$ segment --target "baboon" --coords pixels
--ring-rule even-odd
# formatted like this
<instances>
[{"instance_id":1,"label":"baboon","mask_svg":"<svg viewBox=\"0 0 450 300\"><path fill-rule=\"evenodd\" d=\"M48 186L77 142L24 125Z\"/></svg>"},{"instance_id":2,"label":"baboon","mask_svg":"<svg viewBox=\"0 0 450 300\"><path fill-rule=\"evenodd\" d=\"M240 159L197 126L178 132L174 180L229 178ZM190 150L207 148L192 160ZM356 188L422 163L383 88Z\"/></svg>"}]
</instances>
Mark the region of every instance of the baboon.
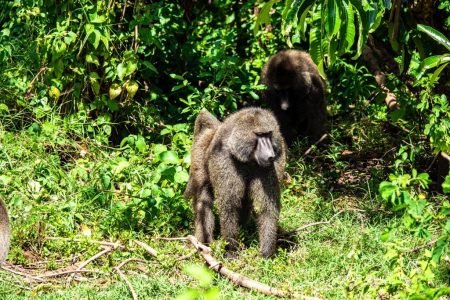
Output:
<instances>
[{"instance_id":1,"label":"baboon","mask_svg":"<svg viewBox=\"0 0 450 300\"><path fill-rule=\"evenodd\" d=\"M327 117L325 95L325 85L319 74L317 67L312 60L309 54L303 51L290 49L292 50L281 50L270 58L263 68L261 76L263 83L268 87L263 94L263 101L274 113L280 125L280 128L284 138L289 146L298 136L308 137L311 142L316 142L325 131L326 121Z\"/></svg>"},{"instance_id":2,"label":"baboon","mask_svg":"<svg viewBox=\"0 0 450 300\"><path fill-rule=\"evenodd\" d=\"M191 165L188 183L184 194L185 198L193 198L193 209L195 213L195 235L198 240L204 243L210 243L213 239L214 221L213 210L213 193L208 174L206 160L207 156L206 152L211 141L215 133L221 122L207 111L201 111L196 119L194 129L194 140L191 152Z\"/></svg>"},{"instance_id":3,"label":"baboon","mask_svg":"<svg viewBox=\"0 0 450 300\"><path fill-rule=\"evenodd\" d=\"M212 241L214 228L213 201L216 200L219 216L221 236L228 242L227 249L229 255L233 255L238 246L237 239L239 227L248 221L252 211L256 217L259 237L261 256L268 257L273 255L276 249L277 231L277 226L280 210L280 183L283 179L286 152L286 148L275 117L270 111L260 108L245 108L231 115L221 123L208 112L200 113L195 123L194 143L192 149L192 154L190 176L185 196L193 199L193 204L195 215L195 235L202 242L208 243Z\"/></svg>"},{"instance_id":4,"label":"baboon","mask_svg":"<svg viewBox=\"0 0 450 300\"><path fill-rule=\"evenodd\" d=\"M9 248L10 233L9 222L8 214L6 209L6 205L0 197L0 264L2 264L6 258Z\"/></svg>"}]
</instances>

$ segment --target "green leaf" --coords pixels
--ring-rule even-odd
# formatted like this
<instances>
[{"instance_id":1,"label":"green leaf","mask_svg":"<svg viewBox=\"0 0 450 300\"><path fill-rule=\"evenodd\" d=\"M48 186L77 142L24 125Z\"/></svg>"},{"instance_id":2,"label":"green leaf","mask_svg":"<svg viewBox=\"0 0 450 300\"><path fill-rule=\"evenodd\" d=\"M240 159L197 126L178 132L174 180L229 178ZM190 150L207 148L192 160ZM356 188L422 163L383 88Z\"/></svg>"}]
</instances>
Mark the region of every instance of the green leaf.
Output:
<instances>
[{"instance_id":1,"label":"green leaf","mask_svg":"<svg viewBox=\"0 0 450 300\"><path fill-rule=\"evenodd\" d=\"M282 15L282 26L284 35L288 35L293 27L296 27L297 22L298 18L298 14L303 15L306 11L310 10L311 6L316 2L313 0L296 0L292 1L287 1L284 9Z\"/></svg>"},{"instance_id":2,"label":"green leaf","mask_svg":"<svg viewBox=\"0 0 450 300\"><path fill-rule=\"evenodd\" d=\"M393 194L394 196L397 189L397 188L398 187L390 182L384 181L380 184L379 189L379 193L380 193L382 198L387 201L388 200L392 197Z\"/></svg>"},{"instance_id":3,"label":"green leaf","mask_svg":"<svg viewBox=\"0 0 450 300\"><path fill-rule=\"evenodd\" d=\"M441 257L445 255L447 253L449 245L448 241L447 241L444 239L439 239L436 243L436 245L433 250L432 257L433 261L438 262L440 261Z\"/></svg>"},{"instance_id":4,"label":"green leaf","mask_svg":"<svg viewBox=\"0 0 450 300\"><path fill-rule=\"evenodd\" d=\"M95 27L93 24L88 24L90 23L86 24L85 25L86 37L89 37L92 32L94 31Z\"/></svg>"},{"instance_id":5,"label":"green leaf","mask_svg":"<svg viewBox=\"0 0 450 300\"><path fill-rule=\"evenodd\" d=\"M147 68L153 72L155 74L159 74L158 70L156 68L151 62L147 61L142 61L142 64Z\"/></svg>"},{"instance_id":6,"label":"green leaf","mask_svg":"<svg viewBox=\"0 0 450 300\"><path fill-rule=\"evenodd\" d=\"M139 136L136 141L135 144L135 145L139 152L144 153L146 151L147 147L146 142L145 144L145 139L141 136Z\"/></svg>"},{"instance_id":7,"label":"green leaf","mask_svg":"<svg viewBox=\"0 0 450 300\"><path fill-rule=\"evenodd\" d=\"M310 5L306 7L305 8L299 19L297 27L297 31L298 31L302 40L306 40L306 37L305 33L307 28L306 19L311 7L311 5Z\"/></svg>"},{"instance_id":8,"label":"green leaf","mask_svg":"<svg viewBox=\"0 0 450 300\"><path fill-rule=\"evenodd\" d=\"M261 25L266 24L270 24L271 19L270 14L272 7L275 3L279 1L280 0L271 0L266 3L263 6L260 11L255 23L254 30L254 34L258 34L257 33Z\"/></svg>"},{"instance_id":9,"label":"green leaf","mask_svg":"<svg viewBox=\"0 0 450 300\"><path fill-rule=\"evenodd\" d=\"M446 176L445 180L442 184L443 192L446 193L450 193L450 175Z\"/></svg>"},{"instance_id":10,"label":"green leaf","mask_svg":"<svg viewBox=\"0 0 450 300\"><path fill-rule=\"evenodd\" d=\"M320 31L320 28L314 27L310 29L310 39L309 41L310 47L309 51L311 56L313 60L318 66L321 64L323 65L322 43L322 39Z\"/></svg>"},{"instance_id":11,"label":"green leaf","mask_svg":"<svg viewBox=\"0 0 450 300\"><path fill-rule=\"evenodd\" d=\"M326 8L325 29L327 33L328 37L330 37L336 34L339 29L338 24L339 17L338 16L339 13L337 4L336 4L335 0L328 0L327 3Z\"/></svg>"},{"instance_id":12,"label":"green leaf","mask_svg":"<svg viewBox=\"0 0 450 300\"><path fill-rule=\"evenodd\" d=\"M87 63L91 63L96 65L99 66L99 61L98 57L92 54L87 54L86 57L86 61Z\"/></svg>"},{"instance_id":13,"label":"green leaf","mask_svg":"<svg viewBox=\"0 0 450 300\"><path fill-rule=\"evenodd\" d=\"M447 48L450 52L450 40L446 37L440 32L432 27L426 25L420 24L418 24L417 27L418 30L421 31L425 33L440 44Z\"/></svg>"},{"instance_id":14,"label":"green leaf","mask_svg":"<svg viewBox=\"0 0 450 300\"><path fill-rule=\"evenodd\" d=\"M121 173L124 170L130 166L129 162L125 160L122 160L114 167L112 172L116 175Z\"/></svg>"},{"instance_id":15,"label":"green leaf","mask_svg":"<svg viewBox=\"0 0 450 300\"><path fill-rule=\"evenodd\" d=\"M172 151L168 150L170 151L165 151L159 154L159 160L167 164L178 164L179 160L178 156L177 156L176 152Z\"/></svg>"},{"instance_id":16,"label":"green leaf","mask_svg":"<svg viewBox=\"0 0 450 300\"><path fill-rule=\"evenodd\" d=\"M126 68L125 64L121 63L117 66L117 74L120 80L122 80L124 77L126 73Z\"/></svg>"},{"instance_id":17,"label":"green leaf","mask_svg":"<svg viewBox=\"0 0 450 300\"><path fill-rule=\"evenodd\" d=\"M189 178L189 174L184 170L182 170L177 172L176 171L174 178L175 182L182 184L187 182Z\"/></svg>"},{"instance_id":18,"label":"green leaf","mask_svg":"<svg viewBox=\"0 0 450 300\"><path fill-rule=\"evenodd\" d=\"M443 69L449 65L449 63L445 63L442 65L438 68L437 68L430 79L430 82L434 82L438 80L439 78L440 73L444 70Z\"/></svg>"},{"instance_id":19,"label":"green leaf","mask_svg":"<svg viewBox=\"0 0 450 300\"><path fill-rule=\"evenodd\" d=\"M349 0L352 6L355 8L356 14L358 17L358 28L359 26L358 35L357 50L356 54L351 58L355 59L358 58L362 53L364 47L368 38L370 30L374 30L375 28L374 24L376 19L376 15L377 11L366 1L362 3L358 0Z\"/></svg>"},{"instance_id":20,"label":"green leaf","mask_svg":"<svg viewBox=\"0 0 450 300\"><path fill-rule=\"evenodd\" d=\"M428 57L424 59L420 65L418 78L422 77L425 72L430 69L441 65L450 62L450 54L446 54L442 55L437 55Z\"/></svg>"}]
</instances>

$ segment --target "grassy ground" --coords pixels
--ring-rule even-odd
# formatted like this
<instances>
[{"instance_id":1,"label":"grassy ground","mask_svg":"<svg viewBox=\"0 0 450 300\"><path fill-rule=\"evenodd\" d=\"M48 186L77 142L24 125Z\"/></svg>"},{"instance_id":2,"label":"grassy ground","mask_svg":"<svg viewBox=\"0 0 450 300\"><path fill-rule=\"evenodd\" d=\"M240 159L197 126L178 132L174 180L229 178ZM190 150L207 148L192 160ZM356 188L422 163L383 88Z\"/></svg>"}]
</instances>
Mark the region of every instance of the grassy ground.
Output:
<instances>
[{"instance_id":1,"label":"grassy ground","mask_svg":"<svg viewBox=\"0 0 450 300\"><path fill-rule=\"evenodd\" d=\"M164 211L158 226L146 226L145 222L153 223L147 218L128 224L123 216L115 219L114 210L105 208L104 201L114 201L98 192L92 182L85 182L74 175L83 163L89 172L96 172L118 155L115 149L96 148L90 144L88 155L81 157L80 152L89 141L75 141L57 132L50 138L35 138L28 132L3 131L0 136L2 158L1 193L7 200L12 219L13 235L12 248L9 258L15 269L34 274L61 268L87 259L102 249L99 245L86 240L48 240L47 237L81 238L89 232L93 240L119 240L127 248L101 257L88 265L86 269L95 270L100 273L84 273L72 280L65 275L42 283L30 283L22 276L0 270L0 299L130 299L130 291L113 268L126 259L134 257L145 259L145 263L132 262L124 266L123 270L141 299L172 299L188 288L198 287L199 283L184 271L186 266L193 264L203 265L202 260L186 241L168 241L157 239L162 236L185 236L191 232L189 219L186 227L181 221L174 224L164 218ZM283 229L292 233L281 238L278 252L273 259L261 259L258 254L258 244L255 234L242 233L242 250L236 261L224 258L224 243L219 241L212 245L213 255L230 269L277 288L330 299L364 298L364 289L351 289L368 274L377 270L380 278L389 275L388 261L384 257L389 244L381 242L380 237L386 227L400 221L384 210L377 199L377 185L387 174L386 166L390 164L395 137L387 136L381 123L368 123L354 127L341 122L332 125L331 138L305 157L301 154L308 148L300 144L291 151L288 170L292 180L285 188L282 198L282 211L280 223ZM220 299L271 299L267 296L235 286L226 279L214 274L214 285L220 289ZM144 241L158 251L158 258L151 257L141 248L132 243L132 238ZM423 242L412 235L401 235L403 245L419 245ZM301 229L306 225L320 221L330 222ZM38 188L42 190L38 197L33 198ZM68 154L63 164L61 153ZM193 254L184 259L178 259L187 254ZM133 201L122 197L123 201ZM183 209L189 205L184 202Z\"/></svg>"}]
</instances>

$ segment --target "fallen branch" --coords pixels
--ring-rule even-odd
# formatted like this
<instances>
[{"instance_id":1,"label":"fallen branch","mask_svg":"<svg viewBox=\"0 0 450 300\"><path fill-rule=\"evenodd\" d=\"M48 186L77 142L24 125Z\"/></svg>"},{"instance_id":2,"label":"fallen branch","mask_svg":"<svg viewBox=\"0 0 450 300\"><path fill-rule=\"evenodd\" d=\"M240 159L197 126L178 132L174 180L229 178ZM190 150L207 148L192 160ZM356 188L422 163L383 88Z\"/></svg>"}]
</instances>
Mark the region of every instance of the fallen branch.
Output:
<instances>
[{"instance_id":1,"label":"fallen branch","mask_svg":"<svg viewBox=\"0 0 450 300\"><path fill-rule=\"evenodd\" d=\"M433 246L437 243L438 239L434 239L436 240L433 240L423 245L418 246L408 251L409 253L413 253L425 248L432 246Z\"/></svg>"},{"instance_id":2,"label":"fallen branch","mask_svg":"<svg viewBox=\"0 0 450 300\"><path fill-rule=\"evenodd\" d=\"M168 238L166 237L160 237L156 238L159 240L170 241L187 241L187 238L183 237Z\"/></svg>"},{"instance_id":3,"label":"fallen branch","mask_svg":"<svg viewBox=\"0 0 450 300\"><path fill-rule=\"evenodd\" d=\"M296 232L304 230L310 227L311 227L323 224L328 224L331 222L329 221L319 221L321 222L316 222L307 224L300 227L294 230L296 231Z\"/></svg>"},{"instance_id":4,"label":"fallen branch","mask_svg":"<svg viewBox=\"0 0 450 300\"><path fill-rule=\"evenodd\" d=\"M0 266L0 269L7 271L16 275L18 275L26 278L31 281L35 281L42 282L46 281L44 279L37 276L35 276L22 272L12 269L8 268L4 266Z\"/></svg>"},{"instance_id":5,"label":"fallen branch","mask_svg":"<svg viewBox=\"0 0 450 300\"><path fill-rule=\"evenodd\" d=\"M176 259L178 261L184 260L189 258L194 255L197 251L198 250L195 250L191 252Z\"/></svg>"},{"instance_id":6,"label":"fallen branch","mask_svg":"<svg viewBox=\"0 0 450 300\"><path fill-rule=\"evenodd\" d=\"M80 270L82 269L91 262L104 255L116 249L112 247L106 247L105 249L99 252L87 260L83 262L78 266L76 270Z\"/></svg>"},{"instance_id":7,"label":"fallen branch","mask_svg":"<svg viewBox=\"0 0 450 300\"><path fill-rule=\"evenodd\" d=\"M134 289L131 283L123 272L118 267L114 267L114 269L125 283L126 283L129 289L134 300L137 300L138 298L137 294Z\"/></svg>"},{"instance_id":8,"label":"fallen branch","mask_svg":"<svg viewBox=\"0 0 450 300\"><path fill-rule=\"evenodd\" d=\"M116 249L118 247L105 247L105 249L99 252L85 261L83 262L79 265L78 266L76 270L77 271L81 270L91 262L104 255ZM74 278L74 274L76 273L75 271L73 275L69 277L68 281L70 284L71 280Z\"/></svg>"},{"instance_id":9,"label":"fallen branch","mask_svg":"<svg viewBox=\"0 0 450 300\"><path fill-rule=\"evenodd\" d=\"M185 239L189 240L205 260L212 270L213 269L228 279L233 283L246 288L257 291L266 295L272 296L292 298L298 298L310 300L317 299L321 298L310 297L297 294L294 294L274 288L244 276L238 273L232 271L227 268L220 262L215 259L211 254L211 249L201 243L194 237L194 236L190 235Z\"/></svg>"},{"instance_id":10,"label":"fallen branch","mask_svg":"<svg viewBox=\"0 0 450 300\"><path fill-rule=\"evenodd\" d=\"M324 224L330 224L333 219L343 212L344 212L344 210L340 210L335 214L327 221L322 221L310 223L302 226L294 230L294 232L296 232L304 230L310 227L311 227Z\"/></svg>"},{"instance_id":11,"label":"fallen branch","mask_svg":"<svg viewBox=\"0 0 450 300\"><path fill-rule=\"evenodd\" d=\"M134 261L142 263L146 263L148 262L142 259L136 258L129 258L125 260L118 265L117 268L121 269L122 267L130 262Z\"/></svg>"},{"instance_id":12,"label":"fallen branch","mask_svg":"<svg viewBox=\"0 0 450 300\"><path fill-rule=\"evenodd\" d=\"M129 289L133 299L136 300L138 299L137 293L135 291L131 283L126 276L121 270L122 267L128 263L132 261L145 262L144 260L136 258L129 258L120 263L119 265L113 268L117 273L121 279L125 282Z\"/></svg>"},{"instance_id":13,"label":"fallen branch","mask_svg":"<svg viewBox=\"0 0 450 300\"><path fill-rule=\"evenodd\" d=\"M328 136L328 134L323 134L319 140L318 140L305 151L303 155L304 156L308 155L315 147L325 140Z\"/></svg>"},{"instance_id":14,"label":"fallen branch","mask_svg":"<svg viewBox=\"0 0 450 300\"><path fill-rule=\"evenodd\" d=\"M151 255L155 257L157 257L157 251L155 250L147 244L143 242L136 240L134 240L134 243L140 246L145 250Z\"/></svg>"},{"instance_id":15,"label":"fallen branch","mask_svg":"<svg viewBox=\"0 0 450 300\"><path fill-rule=\"evenodd\" d=\"M39 275L39 277L44 278L58 277L64 275L72 274L77 273L99 273L103 274L103 272L95 270L91 270L81 269L80 270L76 269L74 270L69 270L57 272L47 273L49 274L43 274Z\"/></svg>"}]
</instances>

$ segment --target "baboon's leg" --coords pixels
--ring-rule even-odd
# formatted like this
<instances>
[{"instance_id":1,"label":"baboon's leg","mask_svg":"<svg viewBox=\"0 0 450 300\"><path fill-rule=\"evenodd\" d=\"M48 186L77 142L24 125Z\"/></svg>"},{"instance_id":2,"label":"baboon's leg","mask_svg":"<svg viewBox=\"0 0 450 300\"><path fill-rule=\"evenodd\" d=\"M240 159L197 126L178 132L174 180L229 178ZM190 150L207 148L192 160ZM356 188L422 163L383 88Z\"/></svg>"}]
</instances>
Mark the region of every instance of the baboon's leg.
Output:
<instances>
[{"instance_id":1,"label":"baboon's leg","mask_svg":"<svg viewBox=\"0 0 450 300\"><path fill-rule=\"evenodd\" d=\"M241 178L236 175L234 179L232 174L224 180L215 191L217 197L220 221L221 237L226 240L228 244L227 249L228 253L230 254L238 249L238 237L240 220L240 216L242 208L242 202L245 190L245 186Z\"/></svg>"},{"instance_id":2,"label":"baboon's leg","mask_svg":"<svg viewBox=\"0 0 450 300\"><path fill-rule=\"evenodd\" d=\"M208 187L201 188L197 197L194 201L195 221L195 235L198 240L203 243L211 243L213 240L214 223L213 206L213 197L211 189Z\"/></svg>"},{"instance_id":3,"label":"baboon's leg","mask_svg":"<svg viewBox=\"0 0 450 300\"><path fill-rule=\"evenodd\" d=\"M272 171L270 175L269 174L262 178L258 178L253 181L250 188L251 197L253 202L254 209L257 216L258 231L260 246L260 252L263 257L270 257L276 252L277 230L277 226L280 210L280 190L275 171Z\"/></svg>"}]
</instances>

